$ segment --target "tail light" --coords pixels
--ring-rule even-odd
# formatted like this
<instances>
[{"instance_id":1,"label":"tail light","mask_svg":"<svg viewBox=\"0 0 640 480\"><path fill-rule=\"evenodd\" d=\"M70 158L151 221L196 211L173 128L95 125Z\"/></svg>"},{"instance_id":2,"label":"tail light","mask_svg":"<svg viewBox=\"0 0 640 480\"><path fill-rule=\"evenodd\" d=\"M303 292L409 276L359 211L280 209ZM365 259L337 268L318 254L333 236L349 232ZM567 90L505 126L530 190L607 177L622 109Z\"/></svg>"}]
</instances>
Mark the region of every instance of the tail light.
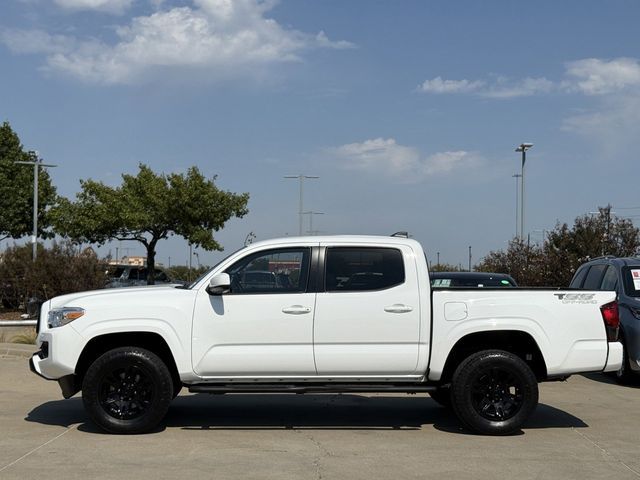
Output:
<instances>
[{"instance_id":1,"label":"tail light","mask_svg":"<svg viewBox=\"0 0 640 480\"><path fill-rule=\"evenodd\" d=\"M619 316L618 304L614 301L606 304L600 307L601 312L604 323L608 341L613 342L618 341L619 323L620 325Z\"/></svg>"}]
</instances>

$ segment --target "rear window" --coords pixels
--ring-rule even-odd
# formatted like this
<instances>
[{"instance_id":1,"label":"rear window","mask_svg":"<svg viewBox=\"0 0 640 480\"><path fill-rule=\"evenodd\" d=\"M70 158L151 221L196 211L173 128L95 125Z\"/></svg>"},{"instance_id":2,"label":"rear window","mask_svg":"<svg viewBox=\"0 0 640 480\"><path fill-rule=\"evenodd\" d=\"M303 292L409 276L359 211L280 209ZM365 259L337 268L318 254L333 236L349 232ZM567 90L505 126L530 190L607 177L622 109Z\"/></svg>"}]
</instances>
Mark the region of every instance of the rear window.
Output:
<instances>
[{"instance_id":1,"label":"rear window","mask_svg":"<svg viewBox=\"0 0 640 480\"><path fill-rule=\"evenodd\" d=\"M599 290L604 271L607 266L606 264L592 265L587 274L583 287L583 289L588 290Z\"/></svg>"},{"instance_id":2,"label":"rear window","mask_svg":"<svg viewBox=\"0 0 640 480\"><path fill-rule=\"evenodd\" d=\"M403 283L405 278L404 265L402 254L399 250L391 248L345 247L333 247L327 249L327 254L325 280L327 291L361 291L386 289Z\"/></svg>"},{"instance_id":3,"label":"rear window","mask_svg":"<svg viewBox=\"0 0 640 480\"><path fill-rule=\"evenodd\" d=\"M632 267L624 267L622 270L622 274L625 293L630 296L635 297L640 297L640 266L634 266Z\"/></svg>"},{"instance_id":4,"label":"rear window","mask_svg":"<svg viewBox=\"0 0 640 480\"><path fill-rule=\"evenodd\" d=\"M580 267L574 276L569 286L571 288L580 288L588 270L588 267Z\"/></svg>"}]
</instances>

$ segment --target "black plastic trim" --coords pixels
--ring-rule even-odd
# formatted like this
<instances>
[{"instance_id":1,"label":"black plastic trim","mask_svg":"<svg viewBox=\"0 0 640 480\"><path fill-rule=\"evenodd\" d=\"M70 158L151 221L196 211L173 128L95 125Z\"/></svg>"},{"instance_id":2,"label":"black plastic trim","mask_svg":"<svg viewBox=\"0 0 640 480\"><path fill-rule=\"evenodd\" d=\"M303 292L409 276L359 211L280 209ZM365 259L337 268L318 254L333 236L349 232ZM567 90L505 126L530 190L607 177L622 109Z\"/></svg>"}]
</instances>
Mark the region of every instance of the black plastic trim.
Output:
<instances>
[{"instance_id":1,"label":"black plastic trim","mask_svg":"<svg viewBox=\"0 0 640 480\"><path fill-rule=\"evenodd\" d=\"M334 382L330 383L273 383L257 383L233 383L217 383L193 384L188 386L189 392L196 393L210 393L215 394L238 393L337 393L349 392L356 393L381 392L416 393L435 391L438 387L431 385L410 383L404 384L386 384L362 383L350 384Z\"/></svg>"}]
</instances>

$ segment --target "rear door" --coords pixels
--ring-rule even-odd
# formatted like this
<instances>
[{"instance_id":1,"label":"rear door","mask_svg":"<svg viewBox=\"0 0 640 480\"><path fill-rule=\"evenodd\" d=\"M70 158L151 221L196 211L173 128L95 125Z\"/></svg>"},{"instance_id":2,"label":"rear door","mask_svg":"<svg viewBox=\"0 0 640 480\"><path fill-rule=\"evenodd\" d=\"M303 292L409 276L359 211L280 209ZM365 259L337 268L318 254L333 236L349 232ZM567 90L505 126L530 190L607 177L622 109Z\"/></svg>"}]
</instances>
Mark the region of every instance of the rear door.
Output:
<instances>
[{"instance_id":1,"label":"rear door","mask_svg":"<svg viewBox=\"0 0 640 480\"><path fill-rule=\"evenodd\" d=\"M420 322L420 304L415 253L409 246L395 245L390 247L338 245L324 244L324 288L317 294L314 324L314 354L318 375L405 375L414 373L417 369Z\"/></svg>"}]
</instances>

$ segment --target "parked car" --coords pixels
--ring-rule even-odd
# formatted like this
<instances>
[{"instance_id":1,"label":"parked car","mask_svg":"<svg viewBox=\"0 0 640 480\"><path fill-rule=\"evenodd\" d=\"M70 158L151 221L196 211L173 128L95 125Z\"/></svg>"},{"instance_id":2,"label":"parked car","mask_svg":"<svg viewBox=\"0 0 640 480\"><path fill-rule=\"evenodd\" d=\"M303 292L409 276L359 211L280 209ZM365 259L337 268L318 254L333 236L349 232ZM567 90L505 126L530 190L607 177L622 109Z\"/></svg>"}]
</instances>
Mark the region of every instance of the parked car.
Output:
<instances>
[{"instance_id":1,"label":"parked car","mask_svg":"<svg viewBox=\"0 0 640 480\"><path fill-rule=\"evenodd\" d=\"M576 373L619 370L623 348L617 340L617 308L614 292L579 292L538 289L464 289L430 288L428 266L420 243L404 237L328 236L277 239L253 243L225 259L190 286L101 290L57 297L44 303L38 326L38 352L29 360L32 372L58 382L66 399L82 390L83 405L94 423L111 433L141 433L154 429L166 415L170 403L184 385L193 393L289 393L346 392L429 393L435 401L449 406L468 429L482 434L501 435L517 432L537 407L539 382L559 380ZM279 283L266 274L266 267L289 279ZM232 279L258 279L249 290Z\"/></svg>"},{"instance_id":2,"label":"parked car","mask_svg":"<svg viewBox=\"0 0 640 480\"><path fill-rule=\"evenodd\" d=\"M620 340L623 345L623 362L621 368L615 373L619 383L626 383L640 380L640 258L619 258L611 256L606 256L591 260L578 268L570 284L570 288L575 288L589 290L603 290L616 291L618 300L620 321Z\"/></svg>"},{"instance_id":3,"label":"parked car","mask_svg":"<svg viewBox=\"0 0 640 480\"><path fill-rule=\"evenodd\" d=\"M514 279L509 275L500 273L478 272L430 272L430 278L432 287L461 287L465 288L492 287L516 287L517 285Z\"/></svg>"},{"instance_id":4,"label":"parked car","mask_svg":"<svg viewBox=\"0 0 640 480\"><path fill-rule=\"evenodd\" d=\"M146 266L123 265L117 265L110 267L114 269L109 275L109 279L104 288L116 288L147 285L148 269ZM155 284L169 284L174 283L164 271L156 268L155 270Z\"/></svg>"}]
</instances>

